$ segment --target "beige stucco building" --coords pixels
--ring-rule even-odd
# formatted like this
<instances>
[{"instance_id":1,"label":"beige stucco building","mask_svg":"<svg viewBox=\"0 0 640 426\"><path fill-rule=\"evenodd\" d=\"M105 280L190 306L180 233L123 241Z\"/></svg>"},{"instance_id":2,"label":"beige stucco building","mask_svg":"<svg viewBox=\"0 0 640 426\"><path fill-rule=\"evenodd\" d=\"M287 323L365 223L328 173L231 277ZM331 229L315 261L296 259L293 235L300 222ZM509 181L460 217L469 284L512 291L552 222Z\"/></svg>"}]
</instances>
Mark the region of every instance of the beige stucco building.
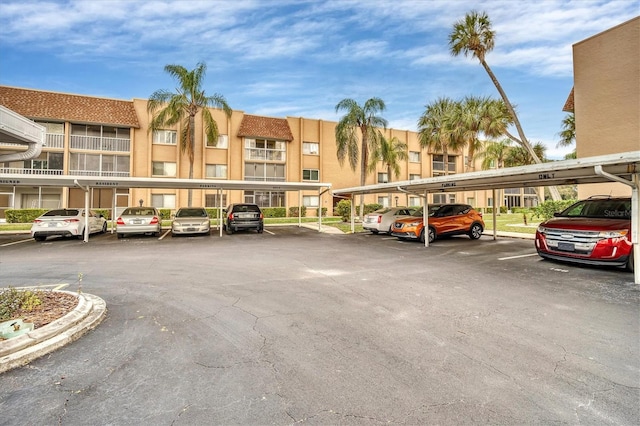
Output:
<instances>
[{"instance_id":1,"label":"beige stucco building","mask_svg":"<svg viewBox=\"0 0 640 426\"><path fill-rule=\"evenodd\" d=\"M574 90L564 110L575 111L576 143L577 158L640 150L640 16L578 43L573 46L574 74ZM578 188L579 199L594 195L631 195L631 188L625 185L616 183L583 185Z\"/></svg>"},{"instance_id":2,"label":"beige stucco building","mask_svg":"<svg viewBox=\"0 0 640 426\"><path fill-rule=\"evenodd\" d=\"M10 173L187 178L189 174L189 161L179 148L179 128L150 132L146 99L127 101L0 86L0 104L45 126L47 130L46 146L38 159L0 164L0 173ZM228 119L221 110L212 109L212 113L218 125L220 138L214 143L205 139L201 117L196 118L195 151L192 177L199 179L215 179L302 182L330 182L335 189L360 185L359 171L339 163L336 156L335 122L299 117L281 118L258 116L235 110ZM20 188L2 187L0 191L0 208L51 208L84 205L84 193L78 188ZM386 138L396 137L408 145L408 159L402 162L400 175L391 177L392 181L407 180L444 174L445 167L442 154L424 151L420 146L417 133L405 130L385 129ZM217 191L193 190L193 205L212 207L240 201L255 202L264 207L295 207L299 205L299 194L276 191L226 191L218 201ZM118 208L141 203L162 208L176 209L187 204L188 190L120 189L115 198ZM466 202L477 207L490 207L493 203L491 191L476 191L467 193L430 195L429 202ZM418 206L422 204L421 197L402 193L382 196L371 195L364 199L366 203ZM535 191L517 189L503 195L512 206L528 206L537 204ZM114 198L111 189L94 189L91 203L94 208L111 208ZM452 153L446 166L451 174L464 172L464 154ZM320 200L316 191L302 194L303 205L307 206L308 215L315 215ZM367 184L390 181L382 162L377 171L368 175ZM334 205L340 200L329 195L321 197L322 206L332 215Z\"/></svg>"}]
</instances>

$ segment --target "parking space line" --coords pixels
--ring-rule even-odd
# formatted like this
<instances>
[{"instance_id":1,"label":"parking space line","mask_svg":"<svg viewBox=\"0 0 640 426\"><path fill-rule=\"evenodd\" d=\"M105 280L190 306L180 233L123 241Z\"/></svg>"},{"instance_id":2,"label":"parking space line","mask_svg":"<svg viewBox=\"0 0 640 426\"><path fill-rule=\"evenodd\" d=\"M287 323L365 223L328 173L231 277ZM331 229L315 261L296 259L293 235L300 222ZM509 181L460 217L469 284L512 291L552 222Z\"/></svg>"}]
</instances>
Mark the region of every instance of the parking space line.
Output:
<instances>
[{"instance_id":1,"label":"parking space line","mask_svg":"<svg viewBox=\"0 0 640 426\"><path fill-rule=\"evenodd\" d=\"M536 253L531 253L533 254L520 255L516 256L512 256L500 258L497 259L499 260L509 260L514 259L527 257L534 256L538 256L538 254Z\"/></svg>"},{"instance_id":2,"label":"parking space line","mask_svg":"<svg viewBox=\"0 0 640 426\"><path fill-rule=\"evenodd\" d=\"M165 239L163 238L165 237L171 232L170 228L169 230L165 231L165 233L161 235L158 239L159 240Z\"/></svg>"},{"instance_id":3,"label":"parking space line","mask_svg":"<svg viewBox=\"0 0 640 426\"><path fill-rule=\"evenodd\" d=\"M263 229L263 231L270 234L271 235L275 235L275 233L270 231L266 229Z\"/></svg>"},{"instance_id":4,"label":"parking space line","mask_svg":"<svg viewBox=\"0 0 640 426\"><path fill-rule=\"evenodd\" d=\"M30 239L20 240L16 241L7 243L0 245L0 247L4 247L17 244L23 243L31 241L35 241L33 239L29 238Z\"/></svg>"}]
</instances>

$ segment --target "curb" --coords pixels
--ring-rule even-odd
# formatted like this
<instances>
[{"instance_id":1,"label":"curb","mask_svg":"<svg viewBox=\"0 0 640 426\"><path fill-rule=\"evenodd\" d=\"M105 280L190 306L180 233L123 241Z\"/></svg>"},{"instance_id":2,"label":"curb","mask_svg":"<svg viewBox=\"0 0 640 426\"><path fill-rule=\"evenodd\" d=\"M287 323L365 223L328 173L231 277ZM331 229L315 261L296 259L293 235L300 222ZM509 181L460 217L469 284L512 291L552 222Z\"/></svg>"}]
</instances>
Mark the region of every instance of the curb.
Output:
<instances>
[{"instance_id":1,"label":"curb","mask_svg":"<svg viewBox=\"0 0 640 426\"><path fill-rule=\"evenodd\" d=\"M43 327L23 335L4 341L0 342L0 373L25 365L36 359L80 338L82 335L96 327L106 316L107 309L104 300L96 296L85 293L81 294L66 292L70 294L77 295L79 299L78 304L71 312Z\"/></svg>"}]
</instances>

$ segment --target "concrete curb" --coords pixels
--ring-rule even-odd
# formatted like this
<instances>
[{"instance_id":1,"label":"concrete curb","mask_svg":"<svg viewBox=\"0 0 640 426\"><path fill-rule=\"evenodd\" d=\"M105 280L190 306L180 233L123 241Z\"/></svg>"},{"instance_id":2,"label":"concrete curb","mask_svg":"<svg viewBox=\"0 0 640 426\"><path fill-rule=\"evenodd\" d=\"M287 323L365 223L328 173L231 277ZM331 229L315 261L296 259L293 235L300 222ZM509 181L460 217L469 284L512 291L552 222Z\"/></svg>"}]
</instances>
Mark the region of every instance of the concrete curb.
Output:
<instances>
[{"instance_id":1,"label":"concrete curb","mask_svg":"<svg viewBox=\"0 0 640 426\"><path fill-rule=\"evenodd\" d=\"M106 316L106 304L103 299L93 295L65 292L79 297L79 302L75 309L52 323L28 333L5 341L0 341L0 373L25 365L38 358L80 338L82 335L96 327Z\"/></svg>"}]
</instances>

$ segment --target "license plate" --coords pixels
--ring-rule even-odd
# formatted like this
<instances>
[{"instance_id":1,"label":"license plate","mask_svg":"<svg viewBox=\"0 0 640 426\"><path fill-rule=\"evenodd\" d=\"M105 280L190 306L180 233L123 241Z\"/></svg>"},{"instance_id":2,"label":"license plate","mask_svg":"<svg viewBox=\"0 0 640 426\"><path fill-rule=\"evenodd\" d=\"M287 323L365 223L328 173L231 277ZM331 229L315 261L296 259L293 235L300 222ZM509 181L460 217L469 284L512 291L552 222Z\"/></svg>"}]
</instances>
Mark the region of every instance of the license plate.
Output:
<instances>
[{"instance_id":1,"label":"license plate","mask_svg":"<svg viewBox=\"0 0 640 426\"><path fill-rule=\"evenodd\" d=\"M558 250L567 251L575 251L575 246L573 243L559 242L558 245Z\"/></svg>"},{"instance_id":2,"label":"license plate","mask_svg":"<svg viewBox=\"0 0 640 426\"><path fill-rule=\"evenodd\" d=\"M139 219L134 219L136 220L132 220L132 224L137 224L135 225L142 224L142 221Z\"/></svg>"},{"instance_id":3,"label":"license plate","mask_svg":"<svg viewBox=\"0 0 640 426\"><path fill-rule=\"evenodd\" d=\"M197 229L194 228L187 228L187 232L193 232Z\"/></svg>"}]
</instances>

